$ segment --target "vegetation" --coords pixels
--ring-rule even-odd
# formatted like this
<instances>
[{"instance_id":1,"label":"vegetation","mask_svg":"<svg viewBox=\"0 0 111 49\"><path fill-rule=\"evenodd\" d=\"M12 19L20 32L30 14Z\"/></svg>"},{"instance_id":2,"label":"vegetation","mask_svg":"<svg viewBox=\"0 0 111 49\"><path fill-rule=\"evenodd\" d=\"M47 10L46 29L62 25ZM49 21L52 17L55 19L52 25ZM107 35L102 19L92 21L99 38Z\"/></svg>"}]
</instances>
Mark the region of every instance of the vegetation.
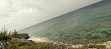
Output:
<instances>
[{"instance_id":1,"label":"vegetation","mask_svg":"<svg viewBox=\"0 0 111 49\"><path fill-rule=\"evenodd\" d=\"M14 38L25 39L25 38L28 39L29 38L28 34L18 34L18 33L15 29L14 32L10 32L12 31L8 32L5 28L1 31L0 36L0 41L7 41L12 39L10 38Z\"/></svg>"},{"instance_id":2,"label":"vegetation","mask_svg":"<svg viewBox=\"0 0 111 49\"><path fill-rule=\"evenodd\" d=\"M29 43L13 43L13 45L11 41L11 43L9 42L7 43L5 43L5 45L6 49L66 49L67 47L63 45L59 45L48 43L42 43L34 44L30 45ZM70 48L68 49L73 49L71 48Z\"/></svg>"},{"instance_id":3,"label":"vegetation","mask_svg":"<svg viewBox=\"0 0 111 49\"><path fill-rule=\"evenodd\" d=\"M29 39L25 36L23 35L25 34L17 34L19 33L15 31L13 32L9 32L5 30L3 30L2 32L1 30L0 36L0 40L3 44L5 48L6 49L65 49L69 48L70 49L74 49L72 48L62 44L56 44L44 42L37 42L37 43L31 40L26 40ZM18 37L18 35L20 36L22 37ZM24 38L25 37L27 38ZM0 48L1 48L1 47L0 46Z\"/></svg>"},{"instance_id":4,"label":"vegetation","mask_svg":"<svg viewBox=\"0 0 111 49\"><path fill-rule=\"evenodd\" d=\"M84 8L78 9L80 10L73 11L68 13L55 18L50 20L46 21L43 22L32 26L28 28L23 29L21 32L25 32L29 34L30 36L39 37L44 37L48 39L50 43L51 40L51 42L54 41L54 42L57 41L66 43L75 44L80 44L95 43L107 41L110 41L111 39L111 0L104 0L104 1L88 6Z\"/></svg>"},{"instance_id":5,"label":"vegetation","mask_svg":"<svg viewBox=\"0 0 111 49\"><path fill-rule=\"evenodd\" d=\"M31 36L40 37L44 37L50 40L51 41L55 41L53 42L57 41L70 44L82 44L97 43L109 41L111 41L111 0L105 0L103 1L84 8L82 8L79 10L74 11L61 16L55 18L41 23L30 27L25 29L21 31L22 33L22 31L27 33ZM19 33L15 31L13 32L9 32L9 34L6 30L2 30L4 31L1 31L0 36L0 41L4 44L5 48L6 49L67 49L67 46L65 45L59 44L61 45L50 43L36 43L32 41L27 40L29 37L25 34L26 35L21 34L17 34ZM106 47L103 45L86 45L86 46L78 48L76 49L83 49L92 48L103 49ZM71 48L69 47L69 49L73 49Z\"/></svg>"},{"instance_id":6,"label":"vegetation","mask_svg":"<svg viewBox=\"0 0 111 49\"><path fill-rule=\"evenodd\" d=\"M98 29L87 31L83 31L79 33L67 33L66 35L62 35L58 38L55 40L62 41L65 43L69 43L78 44L82 44L95 43L99 43L109 41L111 41L111 28L96 28ZM52 38L51 37L51 39L52 39ZM70 42L67 42L68 41Z\"/></svg>"},{"instance_id":7,"label":"vegetation","mask_svg":"<svg viewBox=\"0 0 111 49\"><path fill-rule=\"evenodd\" d=\"M73 48L76 49L91 49L89 48L94 49L106 49L106 46L104 45L85 45L85 46L78 48Z\"/></svg>"},{"instance_id":8,"label":"vegetation","mask_svg":"<svg viewBox=\"0 0 111 49\"><path fill-rule=\"evenodd\" d=\"M71 45L60 44L56 43L58 44L43 42L39 42L37 43L33 41L29 40L26 40L28 39L23 37L27 37L21 34L17 34L19 33L16 31L7 33L9 32L5 31L7 30L1 31L0 35L0 39L3 44L5 48L6 49L84 49L93 48L102 49L106 49L106 46L104 45L95 45L97 44L93 45L95 44L89 45L87 44L89 43L98 43L102 42L106 40L106 41L109 40L110 40L111 29L109 28L99 28L97 29L96 29L92 31L88 31L86 32L84 31L85 34L83 34L81 32L80 34L78 33L79 34L75 34L79 36L76 37L77 36L73 37L76 39L76 44L81 42L82 43L87 45L83 45L82 47L76 48L72 48ZM87 40L82 40L84 39L87 38ZM83 43L86 41L87 41L87 43ZM81 37L80 35L82 34L82 35ZM80 38L84 38L83 39L82 39ZM71 41L73 40L68 40ZM61 37L63 37L62 35ZM68 35L67 37L69 37ZM22 37L19 37L20 36ZM84 35L84 37L83 36Z\"/></svg>"}]
</instances>

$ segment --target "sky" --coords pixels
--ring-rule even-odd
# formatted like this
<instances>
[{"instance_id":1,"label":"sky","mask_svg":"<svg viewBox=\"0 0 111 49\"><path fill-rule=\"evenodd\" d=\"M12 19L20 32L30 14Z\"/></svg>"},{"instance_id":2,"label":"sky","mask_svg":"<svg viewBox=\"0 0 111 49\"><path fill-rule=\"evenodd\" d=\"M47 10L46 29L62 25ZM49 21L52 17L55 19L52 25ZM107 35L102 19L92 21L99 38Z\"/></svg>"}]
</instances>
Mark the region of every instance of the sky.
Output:
<instances>
[{"instance_id":1,"label":"sky","mask_svg":"<svg viewBox=\"0 0 111 49\"><path fill-rule=\"evenodd\" d=\"M93 4L102 0L0 0L0 29L4 27L4 25L7 29L11 30L15 29L20 30L24 28L27 28L28 27L39 23L53 18L66 13L70 12L74 10L76 10L83 7L87 6L91 4Z\"/></svg>"}]
</instances>

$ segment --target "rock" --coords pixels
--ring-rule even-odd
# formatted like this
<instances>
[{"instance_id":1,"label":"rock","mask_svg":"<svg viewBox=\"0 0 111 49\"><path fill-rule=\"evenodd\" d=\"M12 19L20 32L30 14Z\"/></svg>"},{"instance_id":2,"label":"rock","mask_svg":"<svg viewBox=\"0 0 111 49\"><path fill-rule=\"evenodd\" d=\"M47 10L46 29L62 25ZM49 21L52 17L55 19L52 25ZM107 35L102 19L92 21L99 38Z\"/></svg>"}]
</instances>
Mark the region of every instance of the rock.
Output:
<instances>
[{"instance_id":1,"label":"rock","mask_svg":"<svg viewBox=\"0 0 111 49\"><path fill-rule=\"evenodd\" d=\"M24 39L28 39L29 37L29 35L25 33L21 33L23 34L19 34L12 36L15 38Z\"/></svg>"}]
</instances>

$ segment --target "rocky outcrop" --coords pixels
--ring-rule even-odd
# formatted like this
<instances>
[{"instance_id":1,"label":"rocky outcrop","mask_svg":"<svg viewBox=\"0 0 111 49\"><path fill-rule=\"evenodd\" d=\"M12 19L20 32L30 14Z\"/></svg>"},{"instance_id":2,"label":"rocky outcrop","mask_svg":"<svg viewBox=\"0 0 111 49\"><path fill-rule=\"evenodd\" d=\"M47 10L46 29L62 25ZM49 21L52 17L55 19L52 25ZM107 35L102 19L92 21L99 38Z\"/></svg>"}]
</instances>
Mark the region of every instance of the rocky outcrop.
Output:
<instances>
[{"instance_id":1,"label":"rocky outcrop","mask_svg":"<svg viewBox=\"0 0 111 49\"><path fill-rule=\"evenodd\" d=\"M29 35L25 33L21 33L23 34L19 34L12 36L15 38L24 39L28 39L29 37Z\"/></svg>"}]
</instances>

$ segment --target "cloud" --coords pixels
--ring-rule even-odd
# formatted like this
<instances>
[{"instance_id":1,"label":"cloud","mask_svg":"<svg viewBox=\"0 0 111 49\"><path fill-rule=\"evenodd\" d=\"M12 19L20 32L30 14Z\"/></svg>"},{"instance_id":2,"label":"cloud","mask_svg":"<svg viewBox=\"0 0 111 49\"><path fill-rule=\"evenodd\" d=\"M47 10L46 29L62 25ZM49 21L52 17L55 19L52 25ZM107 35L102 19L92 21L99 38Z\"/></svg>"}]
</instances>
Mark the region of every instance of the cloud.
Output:
<instances>
[{"instance_id":1,"label":"cloud","mask_svg":"<svg viewBox=\"0 0 111 49\"><path fill-rule=\"evenodd\" d=\"M1 17L0 18L0 26L3 26L8 25L14 22L13 17L3 17L5 18Z\"/></svg>"},{"instance_id":2,"label":"cloud","mask_svg":"<svg viewBox=\"0 0 111 49\"><path fill-rule=\"evenodd\" d=\"M101 1L99 0L0 0L0 27L5 26L7 26L7 28L12 29L22 29L29 26L45 21L58 16L63 14L77 9L82 7L87 6L96 2Z\"/></svg>"},{"instance_id":3,"label":"cloud","mask_svg":"<svg viewBox=\"0 0 111 49\"><path fill-rule=\"evenodd\" d=\"M25 8L21 10L18 10L18 12L19 14L24 13L33 13L34 12L33 8Z\"/></svg>"}]
</instances>

